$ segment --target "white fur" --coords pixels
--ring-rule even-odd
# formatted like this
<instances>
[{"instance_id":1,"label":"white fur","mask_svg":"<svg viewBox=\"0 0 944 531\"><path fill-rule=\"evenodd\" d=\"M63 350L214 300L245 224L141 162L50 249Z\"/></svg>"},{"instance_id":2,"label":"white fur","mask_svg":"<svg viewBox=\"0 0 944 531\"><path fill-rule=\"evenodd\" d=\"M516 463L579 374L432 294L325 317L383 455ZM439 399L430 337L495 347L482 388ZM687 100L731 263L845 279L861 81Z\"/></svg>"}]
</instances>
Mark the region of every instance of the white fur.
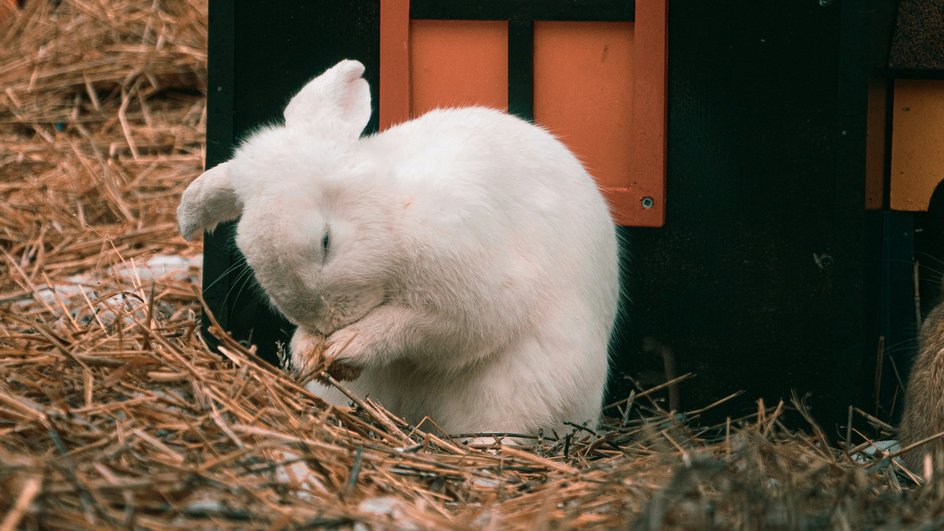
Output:
<instances>
[{"instance_id":1,"label":"white fur","mask_svg":"<svg viewBox=\"0 0 944 531\"><path fill-rule=\"evenodd\" d=\"M427 415L452 434L457 432L565 430L564 421L597 423L607 375L607 348L619 296L616 233L605 203L592 178L564 146L545 130L498 111L481 108L439 109L376 135L358 138L371 110L361 63L346 60L310 82L286 107L286 126L269 127L251 136L221 170L211 169L188 187L178 213L181 228L189 237L196 228L211 226L241 211L236 242L274 306L299 327L293 340L294 357L320 335L328 336L328 355L364 371L349 387L358 394L371 396L415 424ZM344 401L336 391L318 385L316 391L330 399ZM330 240L326 257L321 251L325 230Z\"/></svg>"}]
</instances>

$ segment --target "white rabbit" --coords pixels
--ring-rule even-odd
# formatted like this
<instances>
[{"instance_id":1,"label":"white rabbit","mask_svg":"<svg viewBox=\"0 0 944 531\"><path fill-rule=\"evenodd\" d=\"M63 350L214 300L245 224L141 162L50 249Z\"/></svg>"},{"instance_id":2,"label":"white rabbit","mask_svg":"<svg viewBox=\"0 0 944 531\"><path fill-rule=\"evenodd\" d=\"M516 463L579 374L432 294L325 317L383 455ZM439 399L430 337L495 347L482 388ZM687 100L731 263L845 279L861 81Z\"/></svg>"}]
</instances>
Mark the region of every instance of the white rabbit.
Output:
<instances>
[{"instance_id":1,"label":"white rabbit","mask_svg":"<svg viewBox=\"0 0 944 531\"><path fill-rule=\"evenodd\" d=\"M346 59L311 81L291 100L284 111L285 125L262 128L242 143L232 159L207 171L187 187L177 212L180 229L187 238L239 215L236 242L274 306L298 327L292 342L293 364L304 367L307 346L327 336L326 356L362 372L349 388L361 396L368 395L415 424L428 416L449 433L567 431L564 422L597 424L609 365L607 349L619 297L617 236L607 206L590 175L564 145L545 130L502 112L483 108L440 109L376 135L359 137L370 116L370 98L361 63ZM337 390L313 383L316 392L334 402L346 402Z\"/></svg>"}]
</instances>

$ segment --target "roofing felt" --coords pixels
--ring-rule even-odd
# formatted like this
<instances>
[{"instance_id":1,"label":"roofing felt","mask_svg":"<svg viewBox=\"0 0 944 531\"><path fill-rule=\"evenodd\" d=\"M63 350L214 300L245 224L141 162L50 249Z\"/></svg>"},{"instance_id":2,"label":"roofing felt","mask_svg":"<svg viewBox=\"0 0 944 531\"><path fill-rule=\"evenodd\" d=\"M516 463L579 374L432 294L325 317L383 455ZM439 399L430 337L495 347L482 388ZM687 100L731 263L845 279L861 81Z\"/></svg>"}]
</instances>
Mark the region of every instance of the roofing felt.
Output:
<instances>
[{"instance_id":1,"label":"roofing felt","mask_svg":"<svg viewBox=\"0 0 944 531\"><path fill-rule=\"evenodd\" d=\"M889 67L893 69L908 70L937 71L944 72L944 0L900 0L889 60Z\"/></svg>"}]
</instances>

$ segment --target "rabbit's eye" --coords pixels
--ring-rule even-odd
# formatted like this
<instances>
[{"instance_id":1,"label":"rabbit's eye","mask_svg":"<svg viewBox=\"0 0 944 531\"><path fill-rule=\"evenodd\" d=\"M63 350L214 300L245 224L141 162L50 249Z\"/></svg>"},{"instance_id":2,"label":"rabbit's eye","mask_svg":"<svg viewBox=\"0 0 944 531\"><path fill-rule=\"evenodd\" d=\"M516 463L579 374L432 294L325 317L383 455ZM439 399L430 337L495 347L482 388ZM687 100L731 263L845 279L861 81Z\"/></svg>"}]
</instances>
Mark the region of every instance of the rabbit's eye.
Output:
<instances>
[{"instance_id":1,"label":"rabbit's eye","mask_svg":"<svg viewBox=\"0 0 944 531\"><path fill-rule=\"evenodd\" d=\"M330 245L330 239L329 232L325 231L322 238L321 242L322 248L322 253L323 257L327 255Z\"/></svg>"}]
</instances>

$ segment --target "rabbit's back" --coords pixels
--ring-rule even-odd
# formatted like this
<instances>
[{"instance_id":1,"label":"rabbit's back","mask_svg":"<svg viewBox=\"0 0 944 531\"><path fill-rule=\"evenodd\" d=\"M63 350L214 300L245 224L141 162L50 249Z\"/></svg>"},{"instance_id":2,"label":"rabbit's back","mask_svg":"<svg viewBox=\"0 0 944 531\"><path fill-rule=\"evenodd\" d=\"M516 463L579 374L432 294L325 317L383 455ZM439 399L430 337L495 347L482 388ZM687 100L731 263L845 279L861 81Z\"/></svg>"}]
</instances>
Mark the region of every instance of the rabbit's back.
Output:
<instances>
[{"instance_id":1,"label":"rabbit's back","mask_svg":"<svg viewBox=\"0 0 944 531\"><path fill-rule=\"evenodd\" d=\"M456 335L467 339L465 347L444 349L432 344L425 368L448 372L452 377L434 381L447 384L445 391L478 397L470 403L508 399L508 408L516 404L522 411L505 410L498 406L481 409L494 417L482 419L482 425L495 425L507 417L512 424L527 415L533 417L519 428L546 426L551 419L586 419L598 417L607 371L607 348L619 297L618 248L614 226L605 202L594 181L573 154L550 133L517 118L485 108L440 109L367 140L367 147L386 162L396 199L402 206L401 232L405 259L392 291L404 305L433 307L456 323ZM432 404L412 404L408 397L401 409L439 412L438 418L474 418L479 409L463 410L470 401L461 399ZM404 381L417 380L406 387L420 387L426 376L404 366ZM391 390L389 400L404 399L397 390Z\"/></svg>"},{"instance_id":2,"label":"rabbit's back","mask_svg":"<svg viewBox=\"0 0 944 531\"><path fill-rule=\"evenodd\" d=\"M618 248L614 227L606 204L594 181L574 155L550 133L523 120L492 109L473 107L437 110L369 139L371 149L382 155L400 200L403 204L401 229L418 267L425 265L460 268L457 272L481 286L492 301L515 289L532 292L514 295L530 304L575 287L599 308L599 321L611 321L618 295ZM457 264L436 264L436 259L455 260Z\"/></svg>"}]
</instances>

